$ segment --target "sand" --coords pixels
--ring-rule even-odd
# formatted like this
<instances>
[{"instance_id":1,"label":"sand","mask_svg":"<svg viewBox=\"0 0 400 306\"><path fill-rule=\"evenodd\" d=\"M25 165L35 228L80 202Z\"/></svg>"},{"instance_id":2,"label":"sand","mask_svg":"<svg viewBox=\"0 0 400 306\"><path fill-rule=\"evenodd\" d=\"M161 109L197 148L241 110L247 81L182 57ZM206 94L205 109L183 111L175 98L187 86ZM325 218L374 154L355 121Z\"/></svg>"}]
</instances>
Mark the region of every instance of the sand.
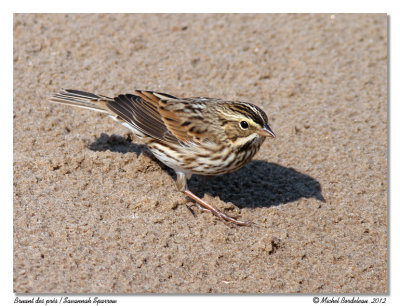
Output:
<instances>
[{"instance_id":1,"label":"sand","mask_svg":"<svg viewBox=\"0 0 400 306\"><path fill-rule=\"evenodd\" d=\"M14 18L14 179L14 291L20 293L388 293L387 244L387 16L383 14L233 14L215 15L124 14L116 15L16 14ZM265 110L277 138L265 142L253 161L235 173L209 178L194 176L188 184L192 191L227 213L258 224L250 227L228 226L209 213L200 211L190 200L175 190L174 172L155 160L129 131L102 114L48 103L46 97L62 88L79 89L110 96L142 89L159 91L182 97L207 96L253 102Z\"/></svg>"}]
</instances>

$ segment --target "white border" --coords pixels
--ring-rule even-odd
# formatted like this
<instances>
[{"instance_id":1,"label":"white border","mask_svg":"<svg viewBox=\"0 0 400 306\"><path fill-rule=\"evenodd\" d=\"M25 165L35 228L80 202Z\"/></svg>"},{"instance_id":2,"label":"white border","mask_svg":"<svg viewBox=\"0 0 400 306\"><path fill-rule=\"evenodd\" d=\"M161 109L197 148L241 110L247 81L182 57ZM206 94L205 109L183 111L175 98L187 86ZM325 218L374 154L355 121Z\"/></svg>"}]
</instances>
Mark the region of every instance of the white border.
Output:
<instances>
[{"instance_id":1,"label":"white border","mask_svg":"<svg viewBox=\"0 0 400 306\"><path fill-rule=\"evenodd\" d=\"M390 154L391 158L390 167L390 212L389 217L391 218L389 267L391 280L389 289L391 294L387 298L386 305L400 304L400 295L397 289L399 274L399 265L396 260L399 255L398 241L399 223L397 219L399 213L400 199L398 190L399 176L400 151L399 146L399 130L400 120L398 120L400 103L398 91L400 81L398 76L399 66L399 24L398 19L400 15L396 11L395 1L372 1L368 2L339 0L333 1L262 1L258 0L224 1L211 0L193 1L178 1L174 0L160 1L85 1L81 0L57 1L29 1L8 1L2 5L1 18L2 47L1 52L2 69L1 74L2 98L1 127L5 134L6 144L1 151L1 190L2 198L6 200L1 202L1 235L3 250L2 254L1 293L0 297L2 304L9 305L14 301L15 296L12 291L12 223L13 219L12 210L12 155L12 131L13 127L12 116L13 84L12 73L13 69L12 50L12 13L55 12L158 12L263 12L274 13L278 12L317 13L388 13L390 17L390 70L391 76L389 80L391 84L398 84L390 89L390 131L392 136L390 140ZM289 302L301 305L312 305L312 295L303 296L295 295L272 296L268 295L257 296L241 295L228 296L116 296L119 305L132 305L132 302L141 304L150 303L182 305L211 303L221 305L242 305L247 302L253 305L263 305Z\"/></svg>"}]
</instances>

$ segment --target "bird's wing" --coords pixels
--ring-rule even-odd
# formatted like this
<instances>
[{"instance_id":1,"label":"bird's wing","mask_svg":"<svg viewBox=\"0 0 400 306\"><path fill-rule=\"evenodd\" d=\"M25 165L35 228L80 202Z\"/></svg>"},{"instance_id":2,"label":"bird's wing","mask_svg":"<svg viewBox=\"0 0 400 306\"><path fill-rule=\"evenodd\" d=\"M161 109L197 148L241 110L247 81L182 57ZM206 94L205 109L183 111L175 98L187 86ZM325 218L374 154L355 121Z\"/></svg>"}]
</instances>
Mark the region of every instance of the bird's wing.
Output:
<instances>
[{"instance_id":1,"label":"bird's wing","mask_svg":"<svg viewBox=\"0 0 400 306\"><path fill-rule=\"evenodd\" d=\"M174 136L182 142L196 144L206 139L209 135L207 128L210 124L204 117L206 110L205 100L197 100L192 98L184 99L163 99L161 96L158 105L158 110L165 124Z\"/></svg>"},{"instance_id":2,"label":"bird's wing","mask_svg":"<svg viewBox=\"0 0 400 306\"><path fill-rule=\"evenodd\" d=\"M168 129L158 109L158 104L161 99L178 99L170 95L149 91L135 90L133 94L126 94L115 97L113 101L107 101L106 105L108 109L120 117L124 121L133 128L138 130L144 134L157 139L175 143L179 143L179 139Z\"/></svg>"},{"instance_id":3,"label":"bird's wing","mask_svg":"<svg viewBox=\"0 0 400 306\"><path fill-rule=\"evenodd\" d=\"M66 89L51 97L50 101L89 109L108 114L115 120L132 129L150 137L164 141L177 144L188 143L196 143L200 136L199 129L204 122L199 121L200 116L198 106L193 102L189 100L183 100L167 94L150 91L135 90L132 94L125 94L112 98L81 91Z\"/></svg>"}]
</instances>

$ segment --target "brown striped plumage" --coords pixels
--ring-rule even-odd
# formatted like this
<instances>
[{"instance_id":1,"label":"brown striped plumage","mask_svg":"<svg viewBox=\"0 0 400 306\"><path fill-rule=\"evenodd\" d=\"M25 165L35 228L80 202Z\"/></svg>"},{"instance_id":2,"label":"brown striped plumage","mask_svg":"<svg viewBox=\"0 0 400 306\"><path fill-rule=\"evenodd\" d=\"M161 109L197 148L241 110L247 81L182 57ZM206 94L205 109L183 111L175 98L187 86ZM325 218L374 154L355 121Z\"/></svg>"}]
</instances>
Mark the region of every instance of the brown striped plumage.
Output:
<instances>
[{"instance_id":1,"label":"brown striped plumage","mask_svg":"<svg viewBox=\"0 0 400 306\"><path fill-rule=\"evenodd\" d=\"M192 174L215 175L232 172L240 168L250 160L256 154L266 137L276 137L268 125L268 119L265 113L255 105L246 102L226 101L220 99L199 97L193 98L179 98L166 94L149 91L136 90L133 94L120 95L114 98L94 94L76 90L63 90L50 98L50 101L90 109L107 114L134 132L157 158L176 172L178 189L223 220L232 222L239 225L248 225L248 222L239 221L217 210L190 192L187 187L187 180Z\"/></svg>"}]
</instances>

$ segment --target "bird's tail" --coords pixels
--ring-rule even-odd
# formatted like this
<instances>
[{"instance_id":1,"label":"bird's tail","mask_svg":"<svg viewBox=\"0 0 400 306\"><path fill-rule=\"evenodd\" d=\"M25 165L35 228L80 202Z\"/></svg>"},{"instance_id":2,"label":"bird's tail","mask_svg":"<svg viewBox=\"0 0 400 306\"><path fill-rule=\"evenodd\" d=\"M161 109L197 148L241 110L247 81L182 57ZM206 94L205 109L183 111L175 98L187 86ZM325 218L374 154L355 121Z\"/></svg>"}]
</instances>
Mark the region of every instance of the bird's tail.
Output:
<instances>
[{"instance_id":1,"label":"bird's tail","mask_svg":"<svg viewBox=\"0 0 400 306\"><path fill-rule=\"evenodd\" d=\"M90 93L82 91L67 89L62 89L60 92L50 97L49 100L51 102L57 103L79 107L96 111L109 114L109 110L106 106L106 103L115 99L104 96L97 95Z\"/></svg>"}]
</instances>

